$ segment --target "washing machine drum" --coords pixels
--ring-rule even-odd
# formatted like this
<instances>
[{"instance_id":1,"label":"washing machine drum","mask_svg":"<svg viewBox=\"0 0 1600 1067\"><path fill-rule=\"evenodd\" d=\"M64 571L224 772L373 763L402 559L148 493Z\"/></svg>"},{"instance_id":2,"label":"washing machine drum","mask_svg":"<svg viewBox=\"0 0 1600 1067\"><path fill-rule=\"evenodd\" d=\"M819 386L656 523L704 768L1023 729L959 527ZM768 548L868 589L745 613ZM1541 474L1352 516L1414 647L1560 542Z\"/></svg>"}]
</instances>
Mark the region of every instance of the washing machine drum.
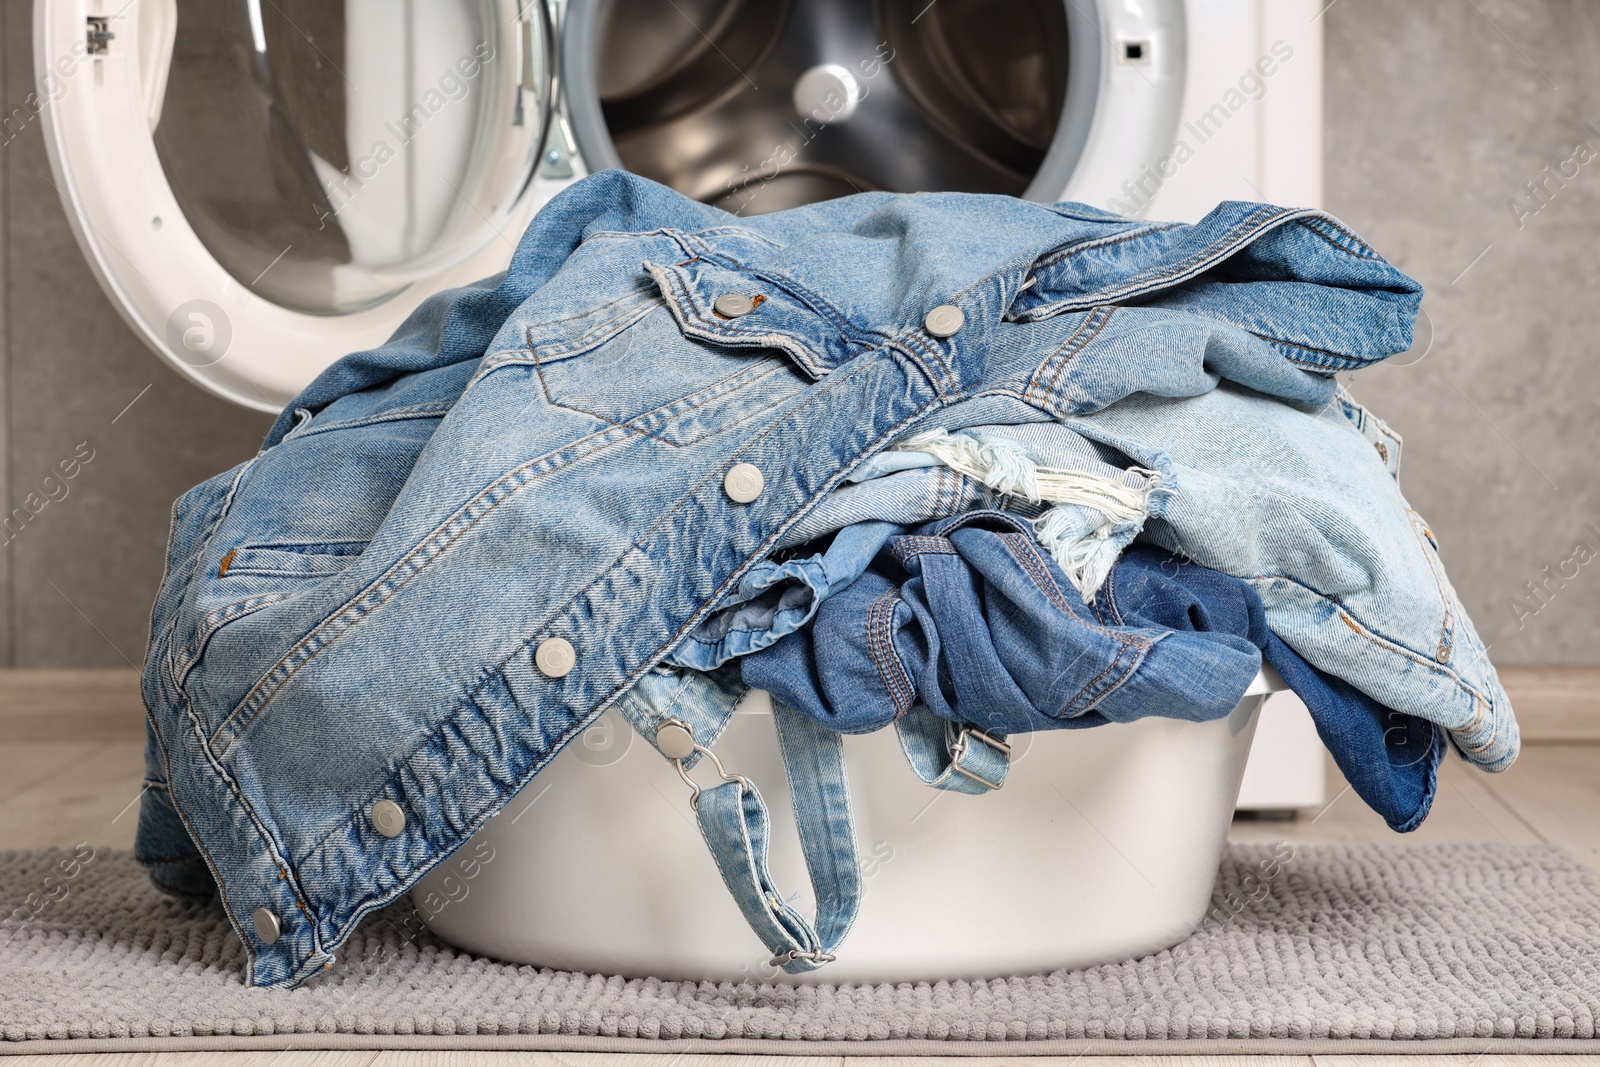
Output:
<instances>
[{"instance_id":1,"label":"washing machine drum","mask_svg":"<svg viewBox=\"0 0 1600 1067\"><path fill-rule=\"evenodd\" d=\"M569 9L564 68L578 148L591 165L620 165L741 215L763 213L862 191L955 190L1023 195L1035 184L1052 196L1063 188L1076 155L1074 114L1063 124L1073 57L1067 5L1058 0L765 0L576 0Z\"/></svg>"}]
</instances>

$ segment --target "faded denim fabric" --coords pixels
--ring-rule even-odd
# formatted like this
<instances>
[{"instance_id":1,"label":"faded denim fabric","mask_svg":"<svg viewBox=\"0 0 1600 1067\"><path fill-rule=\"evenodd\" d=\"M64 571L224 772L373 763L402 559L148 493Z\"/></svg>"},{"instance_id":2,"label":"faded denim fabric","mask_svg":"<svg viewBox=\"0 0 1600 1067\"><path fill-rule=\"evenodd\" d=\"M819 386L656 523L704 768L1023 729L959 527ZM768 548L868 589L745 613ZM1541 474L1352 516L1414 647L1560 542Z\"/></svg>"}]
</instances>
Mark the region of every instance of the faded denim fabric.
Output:
<instances>
[{"instance_id":1,"label":"faded denim fabric","mask_svg":"<svg viewBox=\"0 0 1600 1067\"><path fill-rule=\"evenodd\" d=\"M863 573L880 546L900 528L888 522L862 522L837 532L824 551L802 558L766 559L746 573L723 602L723 607L688 635L665 660L671 665L700 670L714 669L733 658L766 647L809 622L824 599L846 587Z\"/></svg>"},{"instance_id":2,"label":"faded denim fabric","mask_svg":"<svg viewBox=\"0 0 1600 1067\"><path fill-rule=\"evenodd\" d=\"M1210 568L1250 581L1261 596L1272 631L1316 668L1345 681L1387 709L1434 722L1467 760L1492 772L1506 769L1517 756L1520 737L1510 704L1477 634L1444 571L1433 532L1405 500L1396 481L1402 439L1342 391L1327 404L1304 411L1224 383L1209 394L1185 398L1135 396L1102 411L1067 419L1069 427L1163 473L1169 491L1153 499L1144 537Z\"/></svg>"},{"instance_id":3,"label":"faded denim fabric","mask_svg":"<svg viewBox=\"0 0 1600 1067\"><path fill-rule=\"evenodd\" d=\"M1334 397L1333 375L1407 349L1419 288L1326 214L1228 202L1194 226L1133 221L1077 205L1039 205L997 196L868 194L742 220L631 175L607 171L574 184L535 217L502 278L432 297L382 347L350 356L319 377L279 418L259 455L178 500L142 681L152 744L140 853L152 858L181 821L246 949L251 985L292 985L322 970L361 917L400 898L428 868L446 858L587 726L718 609L746 575L863 463L905 434L939 428L939 414L968 401L970 425L1027 420L982 417L988 410L1083 414L1141 392L1177 397L1207 394L1222 377L1313 410ZM722 486L736 463L758 466L766 487L755 502L734 503ZM577 652L571 673L541 671L537 650L559 637ZM966 324L946 338L924 328L930 309L956 305ZM370 812L381 799L405 814L395 837L378 832ZM753 311L725 319L713 304L730 292L752 297ZM257 934L257 909L277 917L277 937ZM181 867L155 868L168 884L191 881Z\"/></svg>"},{"instance_id":4,"label":"faded denim fabric","mask_svg":"<svg viewBox=\"0 0 1600 1067\"><path fill-rule=\"evenodd\" d=\"M1407 503L1396 484L1403 439L1340 388L1328 402L1308 409L1261 397L1224 382L1214 391L1185 399L1138 394L1093 414L1013 425L975 425L973 411L1015 416L983 397L949 407L931 419L958 432L1009 443L1041 466L1070 467L1102 474L1136 462L1161 474L1140 537L1253 584L1263 598L1270 627L1319 671L1348 683L1393 713L1436 723L1466 760L1493 772L1510 766L1520 747L1514 713L1480 640L1445 573L1432 530ZM975 507L999 507L1033 517L1040 510L955 473L923 453L887 452L894 465L836 491L811 515L812 526L891 518L906 527ZM751 648L771 643L747 633Z\"/></svg>"},{"instance_id":5,"label":"faded denim fabric","mask_svg":"<svg viewBox=\"0 0 1600 1067\"><path fill-rule=\"evenodd\" d=\"M1087 507L1026 500L951 469L933 454L902 443L872 457L840 485L780 542L778 554L756 565L741 582L739 591L667 658L674 665L704 670L765 647L809 622L825 598L860 576L889 534L971 510L995 507L1036 521L1052 509L1061 520L1051 530L1064 543L1091 536L1101 528L1103 516ZM1147 476L1106 463L1096 445L1055 422L964 428L961 432L1025 455L1037 466L1081 472L1088 477L1148 492ZM1131 544L1138 527L1130 526L1109 537L1112 555Z\"/></svg>"}]
</instances>

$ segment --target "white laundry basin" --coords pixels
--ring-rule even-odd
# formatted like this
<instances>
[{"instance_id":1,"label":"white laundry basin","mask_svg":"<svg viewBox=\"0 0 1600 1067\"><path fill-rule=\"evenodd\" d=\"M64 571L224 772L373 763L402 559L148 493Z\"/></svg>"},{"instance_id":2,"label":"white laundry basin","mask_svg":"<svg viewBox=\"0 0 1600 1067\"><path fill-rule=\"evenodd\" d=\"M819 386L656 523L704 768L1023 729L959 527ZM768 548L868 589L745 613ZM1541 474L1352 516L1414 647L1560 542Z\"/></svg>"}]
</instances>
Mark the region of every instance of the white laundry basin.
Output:
<instances>
[{"instance_id":1,"label":"white laundry basin","mask_svg":"<svg viewBox=\"0 0 1600 1067\"><path fill-rule=\"evenodd\" d=\"M1036 973L1138 957L1184 940L1206 913L1262 699L1283 685L1268 668L1229 717L1205 724L1163 719L1015 736L1011 775L1001 790L979 797L933 790L914 779L892 729L846 738L845 747L865 888L859 918L833 963L803 976L779 972L735 906L693 821L688 790L669 763L612 711L579 737L452 858L430 872L413 891L412 902L435 934L460 948L502 960L592 973L719 981L749 978L782 982L915 981ZM773 878L809 916L814 906L792 818L767 697L758 691L741 707L713 748L727 768L755 782L773 813Z\"/></svg>"}]
</instances>

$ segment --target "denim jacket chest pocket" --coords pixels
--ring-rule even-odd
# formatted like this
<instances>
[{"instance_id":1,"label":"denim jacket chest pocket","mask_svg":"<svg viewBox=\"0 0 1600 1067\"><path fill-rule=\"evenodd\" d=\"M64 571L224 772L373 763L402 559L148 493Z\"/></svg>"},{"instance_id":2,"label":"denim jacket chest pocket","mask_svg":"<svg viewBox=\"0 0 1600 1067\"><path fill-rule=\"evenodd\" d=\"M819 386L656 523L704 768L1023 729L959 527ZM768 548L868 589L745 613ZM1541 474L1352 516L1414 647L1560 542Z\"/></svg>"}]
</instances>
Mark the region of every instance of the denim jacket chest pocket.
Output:
<instances>
[{"instance_id":1,"label":"denim jacket chest pocket","mask_svg":"<svg viewBox=\"0 0 1600 1067\"><path fill-rule=\"evenodd\" d=\"M666 267L645 263L647 274L625 297L612 299L580 314L524 325L525 348L490 357L483 374L512 366L526 367L535 395L553 407L588 417L605 426L625 427L670 446L683 447L739 425L793 398L843 358L836 328L819 312L762 276L697 261ZM717 307L719 296L740 296L747 302L728 315Z\"/></svg>"}]
</instances>

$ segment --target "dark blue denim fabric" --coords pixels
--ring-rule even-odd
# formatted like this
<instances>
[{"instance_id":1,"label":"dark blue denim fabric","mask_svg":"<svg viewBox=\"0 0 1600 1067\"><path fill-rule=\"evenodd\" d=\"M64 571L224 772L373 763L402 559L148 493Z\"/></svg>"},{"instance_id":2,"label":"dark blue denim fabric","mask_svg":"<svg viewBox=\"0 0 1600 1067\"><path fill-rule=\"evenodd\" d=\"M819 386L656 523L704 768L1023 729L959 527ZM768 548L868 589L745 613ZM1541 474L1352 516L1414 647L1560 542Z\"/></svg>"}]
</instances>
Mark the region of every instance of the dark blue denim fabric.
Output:
<instances>
[{"instance_id":1,"label":"dark blue denim fabric","mask_svg":"<svg viewBox=\"0 0 1600 1067\"><path fill-rule=\"evenodd\" d=\"M1119 613L1110 581L1092 604L1085 604L1055 562L1042 550L1026 521L1003 511L982 510L944 519L890 539L861 578L823 602L812 625L740 660L744 681L846 733L875 731L920 702L942 717L1002 733L1098 725L1155 715L1201 721L1224 717L1235 707L1260 669L1260 653L1237 626L1213 625L1201 616L1174 629L1165 619L1183 613L1152 602L1160 621ZM1156 600L1152 590L1141 588L1132 605Z\"/></svg>"},{"instance_id":2,"label":"dark blue denim fabric","mask_svg":"<svg viewBox=\"0 0 1600 1067\"><path fill-rule=\"evenodd\" d=\"M1307 707L1321 738L1355 792L1397 832L1407 832L1421 825L1436 793L1436 770L1447 746L1447 734L1430 721L1391 710L1347 682L1312 666L1268 628L1261 598L1252 584L1189 561L1154 546L1137 546L1124 555L1103 592L1112 616L1152 626L1208 628L1241 635L1254 645Z\"/></svg>"},{"instance_id":3,"label":"dark blue denim fabric","mask_svg":"<svg viewBox=\"0 0 1600 1067\"><path fill-rule=\"evenodd\" d=\"M1413 830L1427 814L1444 745L1432 723L1383 708L1356 689L1311 667L1267 628L1261 598L1248 583L1144 545L1126 552L1091 605L1077 597L1057 564L1041 551L1024 519L999 511L973 511L891 537L861 577L823 602L812 624L740 659L743 680L839 731L869 733L919 704L945 718L1000 733L1094 726L1155 715L1197 721L1221 718L1235 707L1266 658L1309 708L1320 734L1357 793L1396 830Z\"/></svg>"}]
</instances>

